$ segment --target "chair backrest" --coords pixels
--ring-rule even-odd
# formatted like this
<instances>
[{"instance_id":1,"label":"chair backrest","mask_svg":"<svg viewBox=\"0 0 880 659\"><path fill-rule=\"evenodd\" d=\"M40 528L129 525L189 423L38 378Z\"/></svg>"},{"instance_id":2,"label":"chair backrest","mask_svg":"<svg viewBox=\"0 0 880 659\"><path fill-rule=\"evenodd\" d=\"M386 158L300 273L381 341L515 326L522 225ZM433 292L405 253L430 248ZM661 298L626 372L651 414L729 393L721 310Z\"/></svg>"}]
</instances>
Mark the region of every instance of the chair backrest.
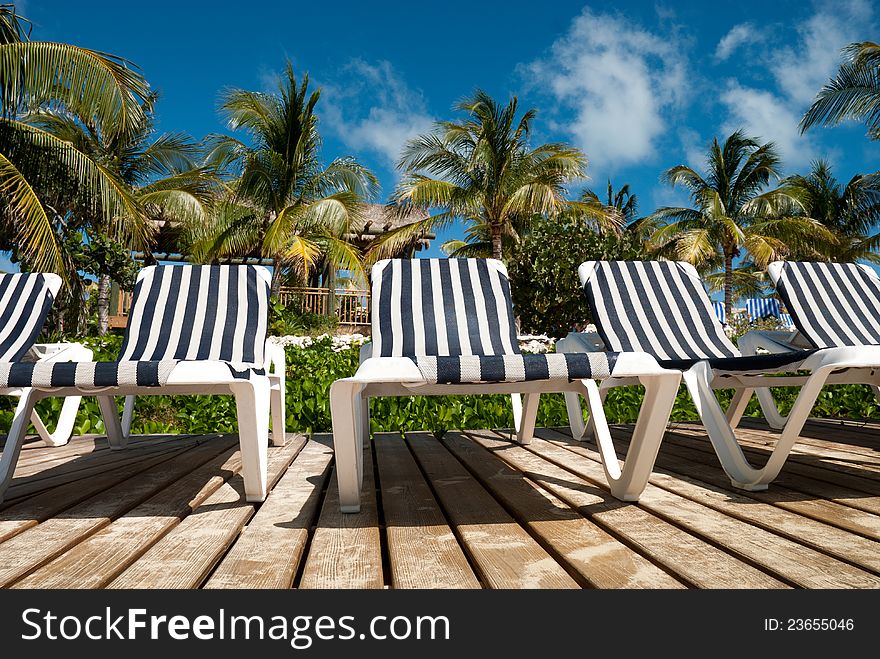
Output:
<instances>
[{"instance_id":1,"label":"chair backrest","mask_svg":"<svg viewBox=\"0 0 880 659\"><path fill-rule=\"evenodd\" d=\"M247 265L176 265L147 267L139 272L119 360L148 361L175 360L217 360L235 364L263 366L267 331L270 275L264 267Z\"/></svg>"},{"instance_id":2,"label":"chair backrest","mask_svg":"<svg viewBox=\"0 0 880 659\"><path fill-rule=\"evenodd\" d=\"M372 269L372 340L374 357L488 355L519 354L507 271L502 263L492 259L393 259L378 262Z\"/></svg>"},{"instance_id":3,"label":"chair backrest","mask_svg":"<svg viewBox=\"0 0 880 659\"><path fill-rule=\"evenodd\" d=\"M594 322L608 349L617 352L637 351L649 353L659 360L686 360L740 356L739 352L726 336L696 271L690 264L669 261L593 261L583 263L579 269L579 276L593 313Z\"/></svg>"},{"instance_id":4,"label":"chair backrest","mask_svg":"<svg viewBox=\"0 0 880 659\"><path fill-rule=\"evenodd\" d=\"M779 318L781 313L779 302L773 298L750 298L745 301L746 310L751 320L758 320L770 317Z\"/></svg>"},{"instance_id":5,"label":"chair backrest","mask_svg":"<svg viewBox=\"0 0 880 659\"><path fill-rule=\"evenodd\" d=\"M869 266L852 263L780 262L771 263L767 270L798 330L817 348L863 345L880 345L880 276Z\"/></svg>"},{"instance_id":6,"label":"chair backrest","mask_svg":"<svg viewBox=\"0 0 880 659\"><path fill-rule=\"evenodd\" d=\"M39 336L61 284L61 279L57 275L38 273L17 273L13 274L0 274L0 361L9 362L21 360Z\"/></svg>"}]
</instances>

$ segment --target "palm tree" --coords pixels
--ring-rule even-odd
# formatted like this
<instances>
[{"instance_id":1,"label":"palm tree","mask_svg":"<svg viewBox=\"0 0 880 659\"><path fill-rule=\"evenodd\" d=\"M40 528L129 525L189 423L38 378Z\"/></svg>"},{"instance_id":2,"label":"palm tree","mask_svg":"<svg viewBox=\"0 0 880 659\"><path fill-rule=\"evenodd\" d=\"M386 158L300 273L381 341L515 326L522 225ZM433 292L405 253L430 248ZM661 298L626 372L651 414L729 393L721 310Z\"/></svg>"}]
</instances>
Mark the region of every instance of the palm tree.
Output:
<instances>
[{"instance_id":1,"label":"palm tree","mask_svg":"<svg viewBox=\"0 0 880 659\"><path fill-rule=\"evenodd\" d=\"M845 120L863 121L867 126L870 139L880 139L880 44L866 41L853 43L842 50L847 60L840 64L837 73L819 92L813 104L805 114L799 125L802 133L815 125L834 126Z\"/></svg>"},{"instance_id":2,"label":"palm tree","mask_svg":"<svg viewBox=\"0 0 880 659\"><path fill-rule=\"evenodd\" d=\"M75 276L56 229L59 212L45 204L43 197L51 188L75 190L81 204L88 205L108 222L117 215L142 216L142 209L114 173L69 143L36 126L22 121L21 116L36 108L63 110L111 134L126 134L143 120L142 102L149 94L148 84L125 60L68 44L29 41L29 22L16 13L14 5L0 5L0 219L7 242L4 248L15 246L30 269L57 271L70 282Z\"/></svg>"},{"instance_id":3,"label":"palm tree","mask_svg":"<svg viewBox=\"0 0 880 659\"><path fill-rule=\"evenodd\" d=\"M826 259L841 262L863 260L880 261L876 251L880 243L880 234L874 234L880 222L880 174L854 175L844 187L834 176L829 163L823 160L813 162L809 174L792 176L783 181L783 187L800 202L808 216L817 220L832 232L838 240L834 242L820 242L814 245L808 245L808 250L796 257L807 259Z\"/></svg>"},{"instance_id":4,"label":"palm tree","mask_svg":"<svg viewBox=\"0 0 880 659\"><path fill-rule=\"evenodd\" d=\"M115 216L111 224L105 216L77 203L75 198L68 201L66 207L78 221L68 221L99 243L102 236L117 236L126 250L147 248L155 226L147 220L163 220L178 224L205 223L217 180L209 168L195 165L202 148L187 135L178 133L155 136L154 109L158 96L152 93L142 104L142 120L125 132L104 131L98 124L84 122L71 114L49 110L40 110L25 117L26 122L71 145L114 176L138 203L144 214ZM107 264L99 264L97 297L98 329L100 336L106 333L109 320L109 297L112 268ZM115 230L122 223L124 231Z\"/></svg>"},{"instance_id":5,"label":"palm tree","mask_svg":"<svg viewBox=\"0 0 880 659\"><path fill-rule=\"evenodd\" d=\"M665 171L662 178L672 186L683 185L690 191L694 208L659 208L650 219L661 224L651 236L651 246L659 256L687 261L705 270L722 269L724 274L725 310L727 317L731 317L734 292L734 260L745 255L752 264L763 267L813 239L833 240L833 235L817 221L803 215L803 209L786 188L763 191L771 180L779 177L779 158L772 143L761 144L754 138L747 138L741 130L728 137L721 146L715 138L710 148L707 160L708 169L705 176L682 164Z\"/></svg>"},{"instance_id":6,"label":"palm tree","mask_svg":"<svg viewBox=\"0 0 880 659\"><path fill-rule=\"evenodd\" d=\"M321 141L315 109L321 91L309 92L308 74L298 84L289 61L277 95L233 89L223 93L220 108L232 130L244 129L252 140L250 145L228 136L214 136L211 160L237 176L230 186L230 193L208 226L202 229L191 249L200 259L215 259L254 254L273 259L273 294L280 289L282 267L292 267L302 275L311 271L323 256L334 266L362 273L361 259L357 249L345 239L362 213L362 203L374 194L378 184L374 174L350 158L336 159L325 168L320 161Z\"/></svg>"},{"instance_id":7,"label":"palm tree","mask_svg":"<svg viewBox=\"0 0 880 659\"><path fill-rule=\"evenodd\" d=\"M403 211L411 208L438 209L442 211L422 221L399 228L374 241L370 248L371 259L391 255L424 231L444 227L459 217L466 222L474 242L487 241L493 258L503 258L505 237L515 241L519 231L536 216L554 216L571 204L564 197L566 184L585 177L586 157L578 150L567 145L552 143L530 148L528 138L536 110L530 109L517 118L519 101L514 96L505 107L479 89L472 97L459 103L455 108L467 114L464 120L436 122L434 132L411 139L405 146L397 167L406 174L394 195L394 201Z\"/></svg>"},{"instance_id":8,"label":"palm tree","mask_svg":"<svg viewBox=\"0 0 880 659\"><path fill-rule=\"evenodd\" d=\"M611 180L609 179L607 185L607 192L605 200L601 200L598 194L591 189L585 190L581 196L581 201L594 204L602 205L607 209L615 211L618 215L621 226L627 226L636 220L638 203L636 195L631 192L629 184L625 184L615 193Z\"/></svg>"}]
</instances>

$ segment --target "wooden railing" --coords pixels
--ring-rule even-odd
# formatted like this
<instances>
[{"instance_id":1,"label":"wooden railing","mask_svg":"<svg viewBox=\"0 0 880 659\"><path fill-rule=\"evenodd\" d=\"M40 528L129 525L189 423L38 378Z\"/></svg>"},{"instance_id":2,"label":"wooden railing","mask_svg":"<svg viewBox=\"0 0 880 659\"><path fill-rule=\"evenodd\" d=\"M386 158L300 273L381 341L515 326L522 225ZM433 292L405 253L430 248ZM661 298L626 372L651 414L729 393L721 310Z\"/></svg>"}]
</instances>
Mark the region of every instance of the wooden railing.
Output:
<instances>
[{"instance_id":1,"label":"wooden railing","mask_svg":"<svg viewBox=\"0 0 880 659\"><path fill-rule=\"evenodd\" d=\"M334 311L341 325L359 326L370 324L370 292L366 290L337 290L331 296L331 291L326 288L311 288L301 287L293 288L283 287L280 292L280 300L287 307L299 303L301 311L323 315L330 315L331 297Z\"/></svg>"},{"instance_id":2,"label":"wooden railing","mask_svg":"<svg viewBox=\"0 0 880 659\"><path fill-rule=\"evenodd\" d=\"M370 292L366 290L346 290L333 293L333 306L340 325L361 326L370 325ZM279 297L284 306L299 304L300 311L323 315L327 315L331 297L329 288L300 288L282 287ZM126 292L114 286L111 292L109 326L124 328L127 322L132 296L130 292Z\"/></svg>"}]
</instances>

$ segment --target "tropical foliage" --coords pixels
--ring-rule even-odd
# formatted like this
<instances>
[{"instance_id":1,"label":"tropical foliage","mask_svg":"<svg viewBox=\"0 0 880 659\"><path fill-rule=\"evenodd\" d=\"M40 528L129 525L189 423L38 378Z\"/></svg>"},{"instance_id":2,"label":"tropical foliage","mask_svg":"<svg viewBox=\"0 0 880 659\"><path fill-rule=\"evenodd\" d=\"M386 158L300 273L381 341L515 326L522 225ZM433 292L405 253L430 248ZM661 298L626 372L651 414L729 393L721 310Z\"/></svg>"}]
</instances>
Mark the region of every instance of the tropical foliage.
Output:
<instances>
[{"instance_id":1,"label":"tropical foliage","mask_svg":"<svg viewBox=\"0 0 880 659\"><path fill-rule=\"evenodd\" d=\"M734 285L734 260L742 256L760 268L816 240L834 240L832 233L816 220L804 215L800 201L785 187L767 189L768 185L780 177L780 160L773 143L760 144L757 139L748 137L741 131L736 131L721 144L714 139L708 153L705 172L701 174L685 164L665 170L662 179L673 186L682 185L690 192L693 208L663 207L653 213L652 219L660 225L652 235L651 246L656 255L689 262L707 272L722 269L724 280L723 285L726 316L730 318L736 293Z\"/></svg>"},{"instance_id":2,"label":"tropical foliage","mask_svg":"<svg viewBox=\"0 0 880 659\"><path fill-rule=\"evenodd\" d=\"M116 240L136 244L142 235L131 227L143 226L144 208L113 171L74 144L60 138L39 125L25 120L38 110L64 114L107 135L121 137L130 134L144 119L143 104L150 95L148 83L123 59L68 44L30 41L30 24L17 14L13 5L1 5L0 10L0 215L2 246L27 268L59 272L69 283L75 279L75 269L65 249L62 228L70 211L85 211L101 220ZM136 224L115 222L117 217L138 218ZM71 193L75 194L74 207L67 205Z\"/></svg>"},{"instance_id":3,"label":"tropical foliage","mask_svg":"<svg viewBox=\"0 0 880 659\"><path fill-rule=\"evenodd\" d=\"M231 130L242 130L250 138L247 143L229 136L212 136L209 162L235 176L209 223L196 223L192 232L191 255L198 260L221 260L232 256L255 255L271 259L273 267L273 291L278 291L284 266L301 276L313 270L323 257L336 267L362 273L361 256L346 238L360 218L362 203L376 192L377 182L373 174L351 158L338 158L325 167L320 160L321 139L315 110L321 91L310 91L307 73L298 83L292 65L288 62L277 93L271 94L234 89L223 92L220 108Z\"/></svg>"},{"instance_id":4,"label":"tropical foliage","mask_svg":"<svg viewBox=\"0 0 880 659\"><path fill-rule=\"evenodd\" d=\"M531 147L528 140L537 111L532 108L519 115L518 98L514 97L504 106L484 92L479 90L455 107L466 115L463 120L437 122L433 132L412 139L404 147L398 166L405 176L394 195L394 202L404 210L414 207L441 211L425 220L397 229L376 240L371 248L373 258L382 258L408 244L420 233L450 225L457 218L467 225L466 243L448 247L446 251L457 254L486 254L501 259L505 252L504 246L514 244L525 227L536 217L554 217L571 204L565 198L567 184L585 177L586 158L580 151L566 144L552 143Z\"/></svg>"},{"instance_id":5,"label":"tropical foliage","mask_svg":"<svg viewBox=\"0 0 880 659\"><path fill-rule=\"evenodd\" d=\"M802 118L800 124L800 131L804 132L817 125L833 126L847 120L862 122L866 125L870 138L875 140L880 138L880 44L867 41L850 44L842 50L846 60L839 66L837 73L818 93L815 101Z\"/></svg>"}]
</instances>

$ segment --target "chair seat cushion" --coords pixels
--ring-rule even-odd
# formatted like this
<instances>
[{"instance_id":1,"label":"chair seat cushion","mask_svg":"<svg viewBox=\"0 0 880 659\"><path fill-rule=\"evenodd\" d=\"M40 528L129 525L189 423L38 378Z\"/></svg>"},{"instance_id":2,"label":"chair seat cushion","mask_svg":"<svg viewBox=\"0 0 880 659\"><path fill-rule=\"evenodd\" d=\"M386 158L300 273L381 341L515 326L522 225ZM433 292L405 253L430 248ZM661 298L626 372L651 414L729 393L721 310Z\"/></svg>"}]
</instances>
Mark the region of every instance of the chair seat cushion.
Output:
<instances>
[{"instance_id":1,"label":"chair seat cushion","mask_svg":"<svg viewBox=\"0 0 880 659\"><path fill-rule=\"evenodd\" d=\"M663 368L686 370L700 361L708 361L711 368L716 371L743 374L779 373L787 367L796 370L797 365L816 351L812 350L795 350L790 352L770 354L764 354L743 356L710 358L706 360L697 358L669 360L657 360Z\"/></svg>"},{"instance_id":2,"label":"chair seat cushion","mask_svg":"<svg viewBox=\"0 0 880 659\"><path fill-rule=\"evenodd\" d=\"M121 386L160 387L166 384L171 373L182 360L140 361L123 360L114 362L12 362L0 363L0 387L32 387L44 389L63 387L76 387L84 389L98 389ZM235 365L225 362L233 377L247 379L251 373L263 373L263 370L252 368L253 365Z\"/></svg>"},{"instance_id":3,"label":"chair seat cushion","mask_svg":"<svg viewBox=\"0 0 880 659\"><path fill-rule=\"evenodd\" d=\"M603 379L609 377L616 361L617 353L572 353L480 355L425 357L410 357L419 369L426 381L433 384L501 383L537 381L563 381L568 382L584 379Z\"/></svg>"}]
</instances>

